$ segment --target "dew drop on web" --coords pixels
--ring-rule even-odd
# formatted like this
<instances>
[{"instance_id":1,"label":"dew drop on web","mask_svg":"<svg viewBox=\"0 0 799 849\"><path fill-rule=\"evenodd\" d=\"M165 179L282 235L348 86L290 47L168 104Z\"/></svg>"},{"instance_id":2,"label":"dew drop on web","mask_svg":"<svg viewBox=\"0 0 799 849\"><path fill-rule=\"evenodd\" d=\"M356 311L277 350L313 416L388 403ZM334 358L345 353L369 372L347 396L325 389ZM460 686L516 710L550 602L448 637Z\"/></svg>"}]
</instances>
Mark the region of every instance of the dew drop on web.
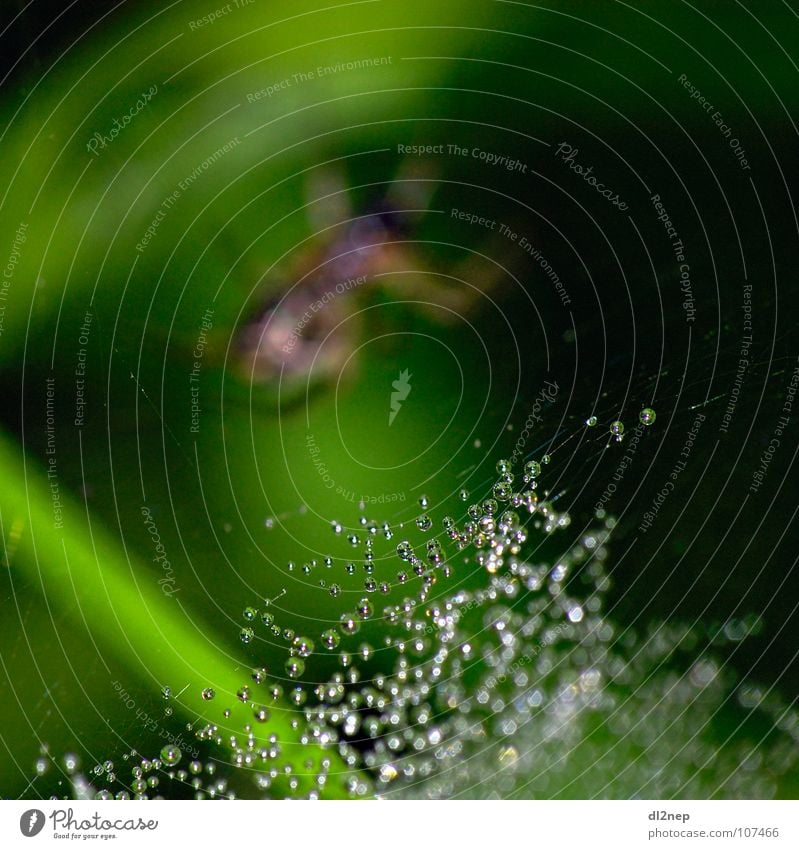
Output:
<instances>
[{"instance_id":1,"label":"dew drop on web","mask_svg":"<svg viewBox=\"0 0 799 849\"><path fill-rule=\"evenodd\" d=\"M332 758L303 762L303 755L288 755L278 734L269 732L273 711L295 710L289 724L313 752L330 750L347 769L346 790L354 798L370 795L412 798L547 796L568 785L571 795L629 797L643 787L654 797L680 795L701 798L713 792L713 775L695 769L696 760L714 762L728 796L774 795L774 775L756 766L741 777L742 750L731 745L722 750L701 736L687 753L678 736L660 733L689 709L696 727L708 726L732 687L721 665L709 657L697 657L682 675L657 671L672 648L691 637L688 626L665 624L622 645L604 608L609 586L607 565L615 519L603 508L580 533L568 532L573 519L548 489L558 469L549 470L556 448L535 458L496 461L494 478L470 490L456 487L451 501L439 491L418 498L424 512L409 523L414 538L391 542L391 516L357 517L366 538L348 531L347 541L362 557L343 563L325 555L320 561L332 574L364 572L362 598L333 581L326 592L339 606L336 618L320 622L318 633L298 633L282 624L276 606L259 615L255 606L244 608L240 641L251 645L257 632L287 653L277 676L260 667L236 695L251 711L242 732L226 739L210 717L192 726L192 742L215 751L176 771L182 749L173 743L163 747L155 760L140 759L127 786L113 789L125 799L166 795L164 780L187 786L200 798L234 796L227 771L248 766L253 795L323 795L332 768ZM738 703L774 717L787 716L781 728L799 730L799 714L746 683L738 689ZM78 793L107 792L78 777L77 756L67 755L63 766ZM781 771L799 767L799 746L782 746ZM744 639L747 629L735 621L715 641ZM625 432L622 420L609 424L610 450ZM655 423L655 410L644 407L637 417L646 428ZM313 774L311 791L292 776L297 769ZM209 685L200 693L211 709L220 699ZM458 582L461 569L474 576L468 584ZM329 526L339 536L345 525L334 519ZM219 704L219 715L229 721L232 711ZM593 429L598 421L592 416L581 421ZM643 746L651 758L637 756ZM539 553L546 539L548 556Z\"/></svg>"}]
</instances>

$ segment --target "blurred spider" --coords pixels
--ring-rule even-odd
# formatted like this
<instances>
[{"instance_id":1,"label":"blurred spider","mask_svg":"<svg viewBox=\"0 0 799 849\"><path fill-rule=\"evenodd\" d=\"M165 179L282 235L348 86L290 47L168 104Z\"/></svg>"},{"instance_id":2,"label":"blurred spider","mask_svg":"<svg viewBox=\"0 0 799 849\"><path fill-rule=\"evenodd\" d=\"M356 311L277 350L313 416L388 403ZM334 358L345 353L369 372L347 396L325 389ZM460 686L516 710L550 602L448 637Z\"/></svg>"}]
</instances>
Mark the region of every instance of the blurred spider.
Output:
<instances>
[{"instance_id":1,"label":"blurred spider","mask_svg":"<svg viewBox=\"0 0 799 849\"><path fill-rule=\"evenodd\" d=\"M297 254L286 275L286 281L263 281L270 298L240 330L236 344L239 367L249 381L263 384L281 380L322 380L337 376L362 337L366 305L378 300L409 303L440 324L453 323L473 309L484 292L497 281L482 273L480 284L466 285L470 270L463 266L446 275L432 271L430 260L436 246L418 242L413 236L422 218L429 213L429 200L437 184L414 163L412 173L407 167L382 196L368 204L361 213L353 212L343 173L327 171L309 182L309 219L316 236Z\"/></svg>"}]
</instances>

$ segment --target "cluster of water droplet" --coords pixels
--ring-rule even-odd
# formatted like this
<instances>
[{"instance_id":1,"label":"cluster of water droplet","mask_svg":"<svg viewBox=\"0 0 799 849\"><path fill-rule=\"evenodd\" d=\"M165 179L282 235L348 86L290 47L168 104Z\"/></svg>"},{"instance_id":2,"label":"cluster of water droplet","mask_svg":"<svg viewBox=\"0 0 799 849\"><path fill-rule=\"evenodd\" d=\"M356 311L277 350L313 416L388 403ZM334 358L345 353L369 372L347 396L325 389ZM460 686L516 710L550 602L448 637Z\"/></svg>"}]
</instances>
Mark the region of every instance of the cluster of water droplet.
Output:
<instances>
[{"instance_id":1,"label":"cluster of water droplet","mask_svg":"<svg viewBox=\"0 0 799 849\"><path fill-rule=\"evenodd\" d=\"M541 481L547 455L514 471L509 461L499 460L489 498L469 504L460 520L445 515L436 529L424 495L414 527L428 537L416 546L407 538L390 544L390 557L380 560L381 579L375 578L374 542L379 532L390 541L397 529L362 517L366 594L331 627L310 638L278 624L268 601L260 617L262 624L287 643L287 656L280 674L257 668L236 695L252 709L253 721L269 730L270 707L287 697L297 711L290 725L308 751L328 750L333 756L306 760L299 771L286 757L277 733L265 738L246 725L243 735L225 739L213 722L193 730L199 741L231 749L233 766L250 770L257 793L289 796L301 791L297 771L313 774L311 797L323 793L334 761L345 769L347 791L353 798L371 793L412 797L495 796L648 797L773 796L779 776L798 765L799 716L750 687L739 690L741 708L772 711L789 740L780 739L777 766L764 763L760 748L739 742L719 746L710 731L714 715L734 685L714 661L695 651L697 631L662 626L637 643L630 634L618 635L602 611L608 583L604 566L614 520L605 516L564 544L556 533L572 524L569 515L556 509ZM181 749L169 744L156 759L138 762L130 786L115 796L145 798L159 793L158 772L192 788L196 796L235 796L219 757L181 769ZM374 644L357 637L364 621L380 618L380 640ZM260 611L248 606L241 640L251 643ZM684 675L673 672L665 660L682 649L690 649ZM338 670L318 681L318 656L338 658ZM376 599L402 587L403 599L381 606ZM642 424L653 424L656 413L647 407L638 416ZM624 424L613 420L608 431L620 442ZM339 584L330 583L330 596L340 597ZM201 698L213 701L215 692L207 686ZM342 525L332 522L334 534L344 533ZM111 791L98 790L98 798L111 798ZM352 533L350 544L361 545L359 535Z\"/></svg>"},{"instance_id":2,"label":"cluster of water droplet","mask_svg":"<svg viewBox=\"0 0 799 849\"><path fill-rule=\"evenodd\" d=\"M464 722L483 735L474 717L496 710L496 698L519 678L518 667L533 675L558 644L570 643L590 624L599 604L589 599L586 608L563 589L574 566L581 564L595 591L600 580L605 530L585 537L552 566L543 563L531 564L522 555L531 529L542 535L569 525L568 515L558 513L543 492L540 499L536 488L542 464L530 460L524 467L519 489L508 461L499 461L491 498L470 505L461 524L449 515L442 520L442 531L415 548L406 538L395 545L398 568L393 578L409 592L400 602L383 607L382 645L345 646L339 653L340 670L320 684L300 686L304 694L305 742L334 746L348 767L376 776L378 786L429 777L434 772L442 748L450 738L465 742ZM353 612L343 612L338 630L328 629L321 634L321 646L337 651L375 611L369 598L363 597ZM478 574L475 591L453 584L453 561ZM392 664L383 674L370 673L370 662L378 649ZM425 533L433 529L432 519L425 512L416 519L416 528ZM426 510L429 501L422 496L420 506Z\"/></svg>"},{"instance_id":3,"label":"cluster of water droplet","mask_svg":"<svg viewBox=\"0 0 799 849\"><path fill-rule=\"evenodd\" d=\"M625 425L621 420L615 419L610 424L608 428L609 433L614 437L616 442L620 442L624 439ZM656 413L654 409L648 407L642 409L639 413L639 422L646 427L653 425L656 419ZM592 415L585 421L585 425L590 428L595 428L599 422L597 415Z\"/></svg>"}]
</instances>

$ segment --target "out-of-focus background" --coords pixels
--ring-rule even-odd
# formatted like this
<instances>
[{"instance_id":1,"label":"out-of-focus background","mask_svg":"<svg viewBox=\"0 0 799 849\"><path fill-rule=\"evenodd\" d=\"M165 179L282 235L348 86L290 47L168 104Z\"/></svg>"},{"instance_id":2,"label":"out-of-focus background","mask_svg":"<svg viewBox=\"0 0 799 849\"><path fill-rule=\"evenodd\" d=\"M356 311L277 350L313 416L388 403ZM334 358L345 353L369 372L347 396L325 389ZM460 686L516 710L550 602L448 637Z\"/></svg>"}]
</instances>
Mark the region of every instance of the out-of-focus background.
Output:
<instances>
[{"instance_id":1,"label":"out-of-focus background","mask_svg":"<svg viewBox=\"0 0 799 849\"><path fill-rule=\"evenodd\" d=\"M555 2L292 3L241 0L227 4L6 4L3 10L0 161L0 314L2 606L2 794L34 797L71 792L63 754L74 754L87 769L119 752L160 750L166 730L192 737L198 715L212 720L252 665L283 673L287 641L260 622L269 606L281 628L316 635L364 596L363 542L376 522L374 579L392 584L376 607L403 597L390 556L400 538L425 539L415 522L423 508L435 525L489 496L499 460L548 457L546 487L572 525L540 543L533 556L552 563L600 515L617 519L608 544L606 613L629 646L663 621L697 629L695 653L712 650L726 676L789 709L797 697L796 656L796 332L797 12L794 4ZM796 729L730 698L698 732L721 743L745 734L763 748ZM753 794L795 794L795 779L756 763ZM479 587L485 578L472 562L454 573L464 587ZM332 659L313 656L307 666L313 682L331 673ZM276 699L274 722L289 733L291 704ZM692 649L663 662L676 675L690 666ZM383 624L377 616L358 636L379 645ZM258 612L254 638L241 642L247 607ZM652 426L636 427L646 407L657 414ZM215 702L201 699L202 684L218 689ZM617 419L625 425L624 442L608 431Z\"/></svg>"}]
</instances>

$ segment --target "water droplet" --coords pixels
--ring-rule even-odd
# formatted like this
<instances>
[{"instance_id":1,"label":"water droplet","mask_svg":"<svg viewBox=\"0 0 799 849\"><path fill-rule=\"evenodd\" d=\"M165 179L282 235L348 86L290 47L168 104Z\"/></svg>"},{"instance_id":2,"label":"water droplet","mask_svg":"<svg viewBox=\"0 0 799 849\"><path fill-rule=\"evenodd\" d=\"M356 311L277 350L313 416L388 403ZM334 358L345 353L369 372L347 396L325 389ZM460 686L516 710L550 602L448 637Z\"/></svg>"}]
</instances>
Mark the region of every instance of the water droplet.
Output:
<instances>
[{"instance_id":1,"label":"water droplet","mask_svg":"<svg viewBox=\"0 0 799 849\"><path fill-rule=\"evenodd\" d=\"M541 474L541 466L538 462L533 460L526 463L524 469L524 481L528 483L535 480Z\"/></svg>"},{"instance_id":2,"label":"water droplet","mask_svg":"<svg viewBox=\"0 0 799 849\"><path fill-rule=\"evenodd\" d=\"M252 628L247 627L241 629L240 634L240 638L243 643L248 644L254 639L254 632Z\"/></svg>"},{"instance_id":3,"label":"water droplet","mask_svg":"<svg viewBox=\"0 0 799 849\"><path fill-rule=\"evenodd\" d=\"M512 494L512 487L507 483L501 481L495 484L492 491L494 496L497 500L504 501L509 500Z\"/></svg>"},{"instance_id":4,"label":"water droplet","mask_svg":"<svg viewBox=\"0 0 799 849\"><path fill-rule=\"evenodd\" d=\"M505 767L512 766L516 764L519 759L519 754L517 749L511 745L506 745L501 748L496 759Z\"/></svg>"},{"instance_id":5,"label":"water droplet","mask_svg":"<svg viewBox=\"0 0 799 849\"><path fill-rule=\"evenodd\" d=\"M426 532L432 528L432 522L430 518L427 514L421 514L416 520L416 524L419 529Z\"/></svg>"},{"instance_id":6,"label":"water droplet","mask_svg":"<svg viewBox=\"0 0 799 849\"><path fill-rule=\"evenodd\" d=\"M359 629L359 623L356 617L348 612L341 615L339 629L346 635L351 635L357 633Z\"/></svg>"},{"instance_id":7,"label":"water droplet","mask_svg":"<svg viewBox=\"0 0 799 849\"><path fill-rule=\"evenodd\" d=\"M215 689L208 687L202 690L201 695L203 700L208 701L212 700L215 696Z\"/></svg>"},{"instance_id":8,"label":"water droplet","mask_svg":"<svg viewBox=\"0 0 799 849\"><path fill-rule=\"evenodd\" d=\"M409 560L413 552L410 544L406 539L397 545L396 550L397 554L401 559L405 561Z\"/></svg>"},{"instance_id":9,"label":"water droplet","mask_svg":"<svg viewBox=\"0 0 799 849\"><path fill-rule=\"evenodd\" d=\"M313 652L314 648L314 643L310 638L303 636L296 636L293 642L293 647L299 657L305 658L310 656Z\"/></svg>"},{"instance_id":10,"label":"water droplet","mask_svg":"<svg viewBox=\"0 0 799 849\"><path fill-rule=\"evenodd\" d=\"M303 706L307 700L307 692L300 686L296 686L291 692L289 697L292 703L296 706Z\"/></svg>"},{"instance_id":11,"label":"water droplet","mask_svg":"<svg viewBox=\"0 0 799 849\"><path fill-rule=\"evenodd\" d=\"M643 425L648 426L652 425L655 421L656 417L656 412L651 408L644 408L639 414L639 420Z\"/></svg>"},{"instance_id":12,"label":"water droplet","mask_svg":"<svg viewBox=\"0 0 799 849\"><path fill-rule=\"evenodd\" d=\"M305 669L305 663L301 658L291 657L285 662L285 670L287 675L292 678L297 678L301 676Z\"/></svg>"},{"instance_id":13,"label":"water droplet","mask_svg":"<svg viewBox=\"0 0 799 849\"><path fill-rule=\"evenodd\" d=\"M172 766L176 765L180 761L182 754L180 748L172 744L165 746L161 749L160 756L162 761L165 765Z\"/></svg>"},{"instance_id":14,"label":"water droplet","mask_svg":"<svg viewBox=\"0 0 799 849\"><path fill-rule=\"evenodd\" d=\"M507 510L501 515L499 527L503 533L507 533L516 530L520 523L519 515L515 512L510 510Z\"/></svg>"},{"instance_id":15,"label":"water droplet","mask_svg":"<svg viewBox=\"0 0 799 849\"><path fill-rule=\"evenodd\" d=\"M329 650L333 650L337 648L340 643L340 635L333 629L326 629L321 635L322 644Z\"/></svg>"}]
</instances>

